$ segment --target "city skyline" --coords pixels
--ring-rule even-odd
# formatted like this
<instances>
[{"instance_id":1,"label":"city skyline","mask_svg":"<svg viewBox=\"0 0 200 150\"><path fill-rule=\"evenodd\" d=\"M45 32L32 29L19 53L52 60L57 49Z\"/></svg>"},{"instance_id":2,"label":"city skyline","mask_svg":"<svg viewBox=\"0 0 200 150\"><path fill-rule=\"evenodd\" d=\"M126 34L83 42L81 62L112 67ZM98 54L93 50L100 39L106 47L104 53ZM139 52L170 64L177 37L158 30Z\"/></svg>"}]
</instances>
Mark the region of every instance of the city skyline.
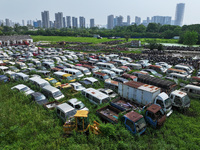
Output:
<instances>
[{"instance_id":1,"label":"city skyline","mask_svg":"<svg viewBox=\"0 0 200 150\"><path fill-rule=\"evenodd\" d=\"M197 14L199 10L197 6L199 2L197 0L193 0L189 2L185 0L179 1L181 0L168 0L167 2L163 1L161 2L158 0L152 0L144 2L144 1L139 2L134 0L130 2L131 1L125 0L122 5L118 2L111 0L109 2L102 0L100 3L99 1L94 3L93 1L89 0L82 2L76 0L72 2L60 0L63 6L54 7L53 1L49 0L48 2L45 0L39 5L37 4L37 0L31 3L31 7L23 6L29 2L21 0L19 6L18 4L14 5L9 1L4 1L0 4L9 6L9 9L2 7L0 11L0 19L4 20L7 18L16 22L22 22L22 20L41 20L41 12L45 10L49 11L50 20L54 20L56 12L63 12L63 16L74 16L78 18L80 16L84 16L86 19L86 26L89 26L91 18L95 18L95 24L107 25L107 16L111 14L117 16L121 15L125 18L129 14L132 22L133 22L135 16L139 16L143 20L150 16L172 16L172 20L176 19L175 18L176 4L179 3L185 3L186 5L183 25L188 24L200 23L200 18L194 16L191 12L195 11L195 14ZM103 5L104 1L106 2L104 7L99 7ZM14 11L15 9L15 13L11 13L12 7ZM16 9L20 10L16 12ZM24 11L28 11L25 14ZM32 11L32 6L34 8ZM81 7L77 5L81 5Z\"/></svg>"}]
</instances>

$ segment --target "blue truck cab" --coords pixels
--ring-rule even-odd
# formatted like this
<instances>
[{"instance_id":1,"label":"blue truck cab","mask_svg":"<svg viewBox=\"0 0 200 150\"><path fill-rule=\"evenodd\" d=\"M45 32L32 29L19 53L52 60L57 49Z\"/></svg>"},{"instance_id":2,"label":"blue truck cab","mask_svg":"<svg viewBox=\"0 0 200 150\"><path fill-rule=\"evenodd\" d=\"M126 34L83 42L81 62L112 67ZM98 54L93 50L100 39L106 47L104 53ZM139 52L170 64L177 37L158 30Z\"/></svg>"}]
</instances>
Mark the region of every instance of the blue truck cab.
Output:
<instances>
[{"instance_id":1,"label":"blue truck cab","mask_svg":"<svg viewBox=\"0 0 200 150\"><path fill-rule=\"evenodd\" d=\"M136 134L139 133L140 135L145 132L146 128L146 122L144 118L141 114L140 114L136 112L132 111L126 114L122 117L122 123L126 125L125 126L132 134Z\"/></svg>"},{"instance_id":2,"label":"blue truck cab","mask_svg":"<svg viewBox=\"0 0 200 150\"><path fill-rule=\"evenodd\" d=\"M164 111L159 105L153 104L152 105L148 107L145 113L145 118L146 122L155 128L159 127L157 126L162 126L166 119L166 115Z\"/></svg>"}]
</instances>

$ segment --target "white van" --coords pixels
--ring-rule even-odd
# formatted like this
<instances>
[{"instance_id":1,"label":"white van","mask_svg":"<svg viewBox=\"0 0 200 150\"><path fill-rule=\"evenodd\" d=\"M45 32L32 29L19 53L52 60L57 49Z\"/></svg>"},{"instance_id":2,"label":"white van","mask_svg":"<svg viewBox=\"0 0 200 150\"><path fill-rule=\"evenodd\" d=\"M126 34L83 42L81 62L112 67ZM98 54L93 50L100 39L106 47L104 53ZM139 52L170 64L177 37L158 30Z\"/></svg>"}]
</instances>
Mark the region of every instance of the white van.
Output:
<instances>
[{"instance_id":1,"label":"white van","mask_svg":"<svg viewBox=\"0 0 200 150\"><path fill-rule=\"evenodd\" d=\"M70 105L66 103L61 103L63 104L59 104L56 108L56 112L58 117L62 119L63 122L67 122L65 121L71 117L73 117L76 113L76 109L71 106Z\"/></svg>"},{"instance_id":2,"label":"white van","mask_svg":"<svg viewBox=\"0 0 200 150\"><path fill-rule=\"evenodd\" d=\"M116 68L113 64L109 63L97 62L99 63L94 64L101 69L106 69L110 70Z\"/></svg>"},{"instance_id":3,"label":"white van","mask_svg":"<svg viewBox=\"0 0 200 150\"><path fill-rule=\"evenodd\" d=\"M125 60L120 60L117 59L113 60L113 62L117 62L118 66L127 66L125 65L130 64Z\"/></svg>"},{"instance_id":4,"label":"white van","mask_svg":"<svg viewBox=\"0 0 200 150\"><path fill-rule=\"evenodd\" d=\"M134 61L130 58L128 57L120 57L121 60L124 60L130 63Z\"/></svg>"},{"instance_id":5,"label":"white van","mask_svg":"<svg viewBox=\"0 0 200 150\"><path fill-rule=\"evenodd\" d=\"M90 88L83 90L82 93L85 97L89 99L89 101L93 103L94 104L98 105L99 104L106 103L110 101L110 97L107 95L97 90L92 88Z\"/></svg>"},{"instance_id":6,"label":"white van","mask_svg":"<svg viewBox=\"0 0 200 150\"><path fill-rule=\"evenodd\" d=\"M49 85L50 87L50 83L47 81L39 77L33 77L29 79L29 81L40 88L45 87L43 86L48 86Z\"/></svg>"},{"instance_id":7,"label":"white van","mask_svg":"<svg viewBox=\"0 0 200 150\"><path fill-rule=\"evenodd\" d=\"M55 68L55 67L54 63L50 62L43 62L42 65L43 66L47 69Z\"/></svg>"},{"instance_id":8,"label":"white van","mask_svg":"<svg viewBox=\"0 0 200 150\"><path fill-rule=\"evenodd\" d=\"M187 74L192 74L193 70L191 69L187 66L179 65L175 65L174 68L177 69L183 70L187 72L189 73Z\"/></svg>"},{"instance_id":9,"label":"white van","mask_svg":"<svg viewBox=\"0 0 200 150\"><path fill-rule=\"evenodd\" d=\"M141 64L131 63L129 64L126 65L126 66L133 70L138 70L142 69L142 65Z\"/></svg>"},{"instance_id":10,"label":"white van","mask_svg":"<svg viewBox=\"0 0 200 150\"><path fill-rule=\"evenodd\" d=\"M1 73L6 74L6 72L10 71L9 70L9 68L5 66L0 66L0 72L3 72Z\"/></svg>"},{"instance_id":11,"label":"white van","mask_svg":"<svg viewBox=\"0 0 200 150\"><path fill-rule=\"evenodd\" d=\"M118 76L120 76L125 72L121 69L114 68L110 70L114 72L116 72L114 73Z\"/></svg>"},{"instance_id":12,"label":"white van","mask_svg":"<svg viewBox=\"0 0 200 150\"><path fill-rule=\"evenodd\" d=\"M112 60L120 58L119 57L119 55L115 54L111 54L109 55L105 55L108 57Z\"/></svg>"},{"instance_id":13,"label":"white van","mask_svg":"<svg viewBox=\"0 0 200 150\"><path fill-rule=\"evenodd\" d=\"M46 97L51 98L52 97L57 100L59 100L63 98L64 98L64 96L59 89L56 88L49 85L42 87L42 91Z\"/></svg>"},{"instance_id":14,"label":"white van","mask_svg":"<svg viewBox=\"0 0 200 150\"><path fill-rule=\"evenodd\" d=\"M82 72L76 69L66 68L65 68L62 70L66 73L71 74L76 77L79 78L83 77L85 75L83 74L82 73Z\"/></svg>"},{"instance_id":15,"label":"white van","mask_svg":"<svg viewBox=\"0 0 200 150\"><path fill-rule=\"evenodd\" d=\"M104 69L105 70L100 71L105 74L107 74L112 80L115 76L116 78L116 73L112 71Z\"/></svg>"},{"instance_id":16,"label":"white van","mask_svg":"<svg viewBox=\"0 0 200 150\"><path fill-rule=\"evenodd\" d=\"M79 66L75 66L72 68L79 70L86 75L91 75L91 72L89 71L90 70L84 67Z\"/></svg>"},{"instance_id":17,"label":"white van","mask_svg":"<svg viewBox=\"0 0 200 150\"><path fill-rule=\"evenodd\" d=\"M166 74L175 73L186 75L188 75L187 71L178 69L170 68L168 70L167 68Z\"/></svg>"},{"instance_id":18,"label":"white van","mask_svg":"<svg viewBox=\"0 0 200 150\"><path fill-rule=\"evenodd\" d=\"M171 73L166 76L169 77L170 77L174 79L179 79L186 80L190 77L189 76L181 74L175 73Z\"/></svg>"},{"instance_id":19,"label":"white van","mask_svg":"<svg viewBox=\"0 0 200 150\"><path fill-rule=\"evenodd\" d=\"M14 77L15 80L19 80L28 81L29 79L29 75L27 75L23 73L22 73L18 72L20 73L16 73L15 72Z\"/></svg>"},{"instance_id":20,"label":"white van","mask_svg":"<svg viewBox=\"0 0 200 150\"><path fill-rule=\"evenodd\" d=\"M196 98L200 98L200 87L195 85L191 85L190 84L186 85L183 89L180 90L182 90L188 94L190 98L191 97Z\"/></svg>"},{"instance_id":21,"label":"white van","mask_svg":"<svg viewBox=\"0 0 200 150\"><path fill-rule=\"evenodd\" d=\"M39 67L40 65L41 67L41 62L38 60L32 60L33 64Z\"/></svg>"}]
</instances>

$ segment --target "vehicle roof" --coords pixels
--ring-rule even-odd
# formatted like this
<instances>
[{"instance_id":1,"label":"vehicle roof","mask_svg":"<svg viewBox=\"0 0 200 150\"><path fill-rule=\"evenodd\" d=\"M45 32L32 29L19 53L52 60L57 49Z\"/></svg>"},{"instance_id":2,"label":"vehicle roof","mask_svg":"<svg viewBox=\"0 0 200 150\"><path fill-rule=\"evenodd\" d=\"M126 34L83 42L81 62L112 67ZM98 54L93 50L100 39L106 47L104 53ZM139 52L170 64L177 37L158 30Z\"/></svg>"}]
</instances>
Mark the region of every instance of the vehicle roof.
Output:
<instances>
[{"instance_id":1,"label":"vehicle roof","mask_svg":"<svg viewBox=\"0 0 200 150\"><path fill-rule=\"evenodd\" d=\"M176 73L171 73L168 75L173 75L177 76L186 77L188 75Z\"/></svg>"},{"instance_id":2,"label":"vehicle roof","mask_svg":"<svg viewBox=\"0 0 200 150\"><path fill-rule=\"evenodd\" d=\"M113 80L107 79L106 78L105 83L115 84L114 85L118 86L119 82Z\"/></svg>"},{"instance_id":3,"label":"vehicle roof","mask_svg":"<svg viewBox=\"0 0 200 150\"><path fill-rule=\"evenodd\" d=\"M124 73L122 76L122 77L134 79L138 77L135 76L130 74Z\"/></svg>"},{"instance_id":4,"label":"vehicle roof","mask_svg":"<svg viewBox=\"0 0 200 150\"><path fill-rule=\"evenodd\" d=\"M105 73L109 73L107 74L116 73L110 70L104 69L100 72Z\"/></svg>"},{"instance_id":5,"label":"vehicle roof","mask_svg":"<svg viewBox=\"0 0 200 150\"><path fill-rule=\"evenodd\" d=\"M125 115L129 120L130 120L134 122L136 122L140 119L144 117L140 114L136 112L132 111L128 113Z\"/></svg>"},{"instance_id":6,"label":"vehicle roof","mask_svg":"<svg viewBox=\"0 0 200 150\"><path fill-rule=\"evenodd\" d=\"M123 84L134 88L138 88L143 85L145 84L143 83L142 83L134 81L130 81Z\"/></svg>"},{"instance_id":7,"label":"vehicle roof","mask_svg":"<svg viewBox=\"0 0 200 150\"><path fill-rule=\"evenodd\" d=\"M43 87L41 88L44 89L54 92L57 91L59 91L59 89L54 87L50 85L47 85Z\"/></svg>"},{"instance_id":8,"label":"vehicle roof","mask_svg":"<svg viewBox=\"0 0 200 150\"><path fill-rule=\"evenodd\" d=\"M55 75L61 75L62 76L66 74L67 73L63 72L58 71L53 73Z\"/></svg>"},{"instance_id":9,"label":"vehicle roof","mask_svg":"<svg viewBox=\"0 0 200 150\"><path fill-rule=\"evenodd\" d=\"M30 76L23 73L19 72L20 73L14 73L16 74L24 77L28 77Z\"/></svg>"},{"instance_id":10,"label":"vehicle roof","mask_svg":"<svg viewBox=\"0 0 200 150\"><path fill-rule=\"evenodd\" d=\"M182 65L178 64L180 65L175 65L175 67L182 68L191 69L189 67L185 65Z\"/></svg>"},{"instance_id":11,"label":"vehicle roof","mask_svg":"<svg viewBox=\"0 0 200 150\"><path fill-rule=\"evenodd\" d=\"M65 113L70 112L68 111L74 110L74 108L68 104L67 103L63 103L59 105L57 105L57 109L59 109L63 111Z\"/></svg>"},{"instance_id":12,"label":"vehicle roof","mask_svg":"<svg viewBox=\"0 0 200 150\"><path fill-rule=\"evenodd\" d=\"M79 70L70 68L65 68L62 70L66 71L77 72L81 72Z\"/></svg>"},{"instance_id":13,"label":"vehicle roof","mask_svg":"<svg viewBox=\"0 0 200 150\"><path fill-rule=\"evenodd\" d=\"M161 108L159 105L153 104L147 108L147 111L153 112L154 114L158 112Z\"/></svg>"},{"instance_id":14,"label":"vehicle roof","mask_svg":"<svg viewBox=\"0 0 200 150\"><path fill-rule=\"evenodd\" d=\"M195 85L194 85L189 84L184 87L187 88L188 88L200 90L200 87Z\"/></svg>"},{"instance_id":15,"label":"vehicle roof","mask_svg":"<svg viewBox=\"0 0 200 150\"><path fill-rule=\"evenodd\" d=\"M35 97L43 95L44 96L42 93L38 92L33 92L35 93L30 94Z\"/></svg>"},{"instance_id":16,"label":"vehicle roof","mask_svg":"<svg viewBox=\"0 0 200 150\"><path fill-rule=\"evenodd\" d=\"M173 95L175 95L181 97L181 98L187 95L188 94L184 92L179 90L176 90L170 93Z\"/></svg>"},{"instance_id":17,"label":"vehicle roof","mask_svg":"<svg viewBox=\"0 0 200 150\"><path fill-rule=\"evenodd\" d=\"M88 117L88 113L90 113L86 110L77 110L77 113L73 116L76 117Z\"/></svg>"},{"instance_id":18,"label":"vehicle roof","mask_svg":"<svg viewBox=\"0 0 200 150\"><path fill-rule=\"evenodd\" d=\"M88 78L84 78L84 80L87 80L94 83L95 82L99 81L98 80L92 77L86 77Z\"/></svg>"},{"instance_id":19,"label":"vehicle roof","mask_svg":"<svg viewBox=\"0 0 200 150\"><path fill-rule=\"evenodd\" d=\"M121 69L116 68L113 68L110 70L122 72L124 71Z\"/></svg>"},{"instance_id":20,"label":"vehicle roof","mask_svg":"<svg viewBox=\"0 0 200 150\"><path fill-rule=\"evenodd\" d=\"M4 66L0 66L0 69L10 69L8 67Z\"/></svg>"},{"instance_id":21,"label":"vehicle roof","mask_svg":"<svg viewBox=\"0 0 200 150\"><path fill-rule=\"evenodd\" d=\"M92 95L97 98L103 100L101 99L109 98L109 96L97 90L92 88L90 88L83 90L83 91Z\"/></svg>"},{"instance_id":22,"label":"vehicle roof","mask_svg":"<svg viewBox=\"0 0 200 150\"><path fill-rule=\"evenodd\" d=\"M23 84L19 84L13 87L16 87L14 88L21 89L25 87L29 87Z\"/></svg>"},{"instance_id":23,"label":"vehicle roof","mask_svg":"<svg viewBox=\"0 0 200 150\"><path fill-rule=\"evenodd\" d=\"M186 72L186 71L178 69L170 68L167 69L170 70L180 72Z\"/></svg>"},{"instance_id":24,"label":"vehicle roof","mask_svg":"<svg viewBox=\"0 0 200 150\"><path fill-rule=\"evenodd\" d=\"M146 84L143 85L137 88L139 89L150 92L152 92L152 93L157 91L161 90L161 89L155 86L150 85Z\"/></svg>"},{"instance_id":25,"label":"vehicle roof","mask_svg":"<svg viewBox=\"0 0 200 150\"><path fill-rule=\"evenodd\" d=\"M108 75L100 72L94 72L94 74L97 74L103 76L105 76Z\"/></svg>"},{"instance_id":26,"label":"vehicle roof","mask_svg":"<svg viewBox=\"0 0 200 150\"><path fill-rule=\"evenodd\" d=\"M69 84L76 86L82 85L80 83L76 82L72 83Z\"/></svg>"},{"instance_id":27,"label":"vehicle roof","mask_svg":"<svg viewBox=\"0 0 200 150\"><path fill-rule=\"evenodd\" d=\"M149 67L162 68L161 66L155 65L149 65Z\"/></svg>"},{"instance_id":28,"label":"vehicle roof","mask_svg":"<svg viewBox=\"0 0 200 150\"><path fill-rule=\"evenodd\" d=\"M74 105L81 102L81 100L80 102L77 98L73 98L67 101Z\"/></svg>"}]
</instances>

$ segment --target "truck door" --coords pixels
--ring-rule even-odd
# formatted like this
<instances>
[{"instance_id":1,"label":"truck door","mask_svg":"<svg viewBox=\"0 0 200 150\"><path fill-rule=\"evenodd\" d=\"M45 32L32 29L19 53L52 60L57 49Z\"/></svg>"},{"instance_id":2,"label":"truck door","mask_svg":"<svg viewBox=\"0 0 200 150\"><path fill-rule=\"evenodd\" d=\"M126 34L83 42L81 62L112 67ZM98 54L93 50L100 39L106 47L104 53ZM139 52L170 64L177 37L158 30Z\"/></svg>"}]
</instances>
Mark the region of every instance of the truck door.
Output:
<instances>
[{"instance_id":1,"label":"truck door","mask_svg":"<svg viewBox=\"0 0 200 150\"><path fill-rule=\"evenodd\" d=\"M156 128L157 124L157 120L156 119L155 114L149 111L146 111L145 118L147 122L155 128Z\"/></svg>"},{"instance_id":2,"label":"truck door","mask_svg":"<svg viewBox=\"0 0 200 150\"><path fill-rule=\"evenodd\" d=\"M160 106L162 106L160 107L164 109L165 112L166 110L166 109L163 101L158 99L157 99L155 103L156 104Z\"/></svg>"},{"instance_id":3,"label":"truck door","mask_svg":"<svg viewBox=\"0 0 200 150\"><path fill-rule=\"evenodd\" d=\"M136 129L134 123L130 120L126 118L125 123L126 128L134 134L136 134Z\"/></svg>"}]
</instances>

